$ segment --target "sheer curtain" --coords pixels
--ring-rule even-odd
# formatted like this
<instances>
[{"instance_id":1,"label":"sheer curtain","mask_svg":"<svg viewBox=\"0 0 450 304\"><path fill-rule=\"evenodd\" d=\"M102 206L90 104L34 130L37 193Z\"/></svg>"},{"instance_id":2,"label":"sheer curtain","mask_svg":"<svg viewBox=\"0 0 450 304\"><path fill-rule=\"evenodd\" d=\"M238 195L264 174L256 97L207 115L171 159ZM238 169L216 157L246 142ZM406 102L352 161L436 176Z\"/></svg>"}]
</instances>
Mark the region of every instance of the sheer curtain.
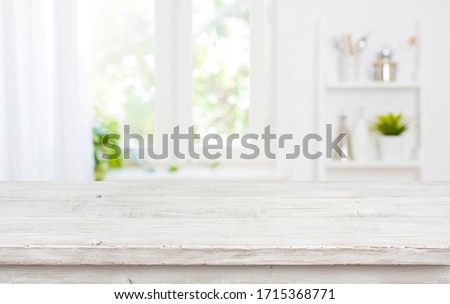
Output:
<instances>
[{"instance_id":1,"label":"sheer curtain","mask_svg":"<svg viewBox=\"0 0 450 304\"><path fill-rule=\"evenodd\" d=\"M0 0L0 180L92 180L92 150L90 106L84 90L78 44L77 0Z\"/></svg>"}]
</instances>

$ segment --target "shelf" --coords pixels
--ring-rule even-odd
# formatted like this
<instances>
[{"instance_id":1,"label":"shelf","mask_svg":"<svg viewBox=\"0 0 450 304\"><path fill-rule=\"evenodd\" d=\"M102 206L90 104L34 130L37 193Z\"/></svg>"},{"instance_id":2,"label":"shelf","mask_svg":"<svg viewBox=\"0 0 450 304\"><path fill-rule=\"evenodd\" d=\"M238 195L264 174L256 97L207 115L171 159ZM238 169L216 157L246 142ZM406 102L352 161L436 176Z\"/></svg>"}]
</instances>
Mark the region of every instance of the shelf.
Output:
<instances>
[{"instance_id":1,"label":"shelf","mask_svg":"<svg viewBox=\"0 0 450 304\"><path fill-rule=\"evenodd\" d=\"M334 83L329 83L324 87L328 90L416 90L420 89L420 84L416 82L393 82L389 83L383 82L336 82Z\"/></svg>"},{"instance_id":2,"label":"shelf","mask_svg":"<svg viewBox=\"0 0 450 304\"><path fill-rule=\"evenodd\" d=\"M422 165L419 161L403 161L393 162L371 161L364 162L354 161L341 162L339 161L331 161L326 164L327 169L343 170L348 169L389 169L393 170L398 169L403 170L407 169L412 170L420 169Z\"/></svg>"}]
</instances>

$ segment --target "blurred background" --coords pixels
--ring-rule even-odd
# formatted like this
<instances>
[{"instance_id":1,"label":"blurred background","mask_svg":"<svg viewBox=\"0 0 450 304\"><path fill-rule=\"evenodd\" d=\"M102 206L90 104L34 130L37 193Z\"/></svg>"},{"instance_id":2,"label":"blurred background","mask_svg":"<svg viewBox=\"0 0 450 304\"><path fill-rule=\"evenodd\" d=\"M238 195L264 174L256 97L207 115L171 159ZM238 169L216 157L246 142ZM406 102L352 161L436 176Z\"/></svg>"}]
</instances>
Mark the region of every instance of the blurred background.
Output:
<instances>
[{"instance_id":1,"label":"blurred background","mask_svg":"<svg viewBox=\"0 0 450 304\"><path fill-rule=\"evenodd\" d=\"M185 179L210 180L365 180L418 181L450 180L450 39L448 35L450 2L441 0L337 0L0 0L0 180L162 180ZM236 144L233 158L214 161L170 158L162 161L138 159L136 147L131 147L131 160L105 160L98 157L105 149L99 142L105 133L121 133L125 124L130 125L131 131L140 135L155 134L155 139L145 144L159 150L159 135L172 132L174 126L179 125L183 131L193 124L199 134L216 133L225 136L235 133L261 133L267 124L278 134L291 133L300 141L304 135L314 132L325 135L325 124L332 124L335 132L348 132L347 139L341 145L349 158L286 160L285 154L291 146L277 150L277 160L270 160L262 156L255 160L242 160L237 157L242 149ZM202 149L200 140L195 149ZM324 149L319 143L314 149Z\"/></svg>"}]
</instances>

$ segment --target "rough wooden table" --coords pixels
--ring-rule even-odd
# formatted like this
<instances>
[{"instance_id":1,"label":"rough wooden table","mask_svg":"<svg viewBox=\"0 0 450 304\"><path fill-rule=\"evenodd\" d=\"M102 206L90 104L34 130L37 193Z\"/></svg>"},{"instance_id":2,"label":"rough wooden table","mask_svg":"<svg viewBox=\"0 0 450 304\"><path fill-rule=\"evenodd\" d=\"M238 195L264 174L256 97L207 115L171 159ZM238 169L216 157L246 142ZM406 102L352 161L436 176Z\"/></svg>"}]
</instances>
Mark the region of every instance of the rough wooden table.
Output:
<instances>
[{"instance_id":1,"label":"rough wooden table","mask_svg":"<svg viewBox=\"0 0 450 304\"><path fill-rule=\"evenodd\" d=\"M407 184L367 183L223 182L219 183L189 182L119 182L115 183L0 183L0 283L242 283L366 283L388 282L405 283L450 283L450 183L411 183Z\"/></svg>"}]
</instances>

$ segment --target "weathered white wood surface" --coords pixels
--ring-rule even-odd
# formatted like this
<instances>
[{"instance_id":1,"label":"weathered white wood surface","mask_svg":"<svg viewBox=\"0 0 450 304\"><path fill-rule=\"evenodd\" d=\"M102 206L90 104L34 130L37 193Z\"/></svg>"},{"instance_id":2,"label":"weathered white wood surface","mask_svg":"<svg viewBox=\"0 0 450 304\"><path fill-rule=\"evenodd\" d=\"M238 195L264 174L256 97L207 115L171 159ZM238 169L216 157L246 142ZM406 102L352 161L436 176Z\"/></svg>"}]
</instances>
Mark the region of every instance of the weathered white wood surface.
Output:
<instances>
[{"instance_id":1,"label":"weathered white wood surface","mask_svg":"<svg viewBox=\"0 0 450 304\"><path fill-rule=\"evenodd\" d=\"M410 183L406 184L370 183L223 182L217 183L178 182L59 183L0 183L0 282L49 282L66 273L68 282L79 282L88 268L99 274L97 282L117 282L128 276L139 282L156 282L170 282L170 275L161 276L162 267L169 267L174 282L189 282L189 271L198 272L215 269L223 271L223 278L213 282L231 282L226 278L235 277L228 270L238 267L244 275L239 281L253 280L258 283L261 276L267 278L266 282L293 282L317 272L317 279L326 280L321 267L329 268L331 272L342 273L342 282L358 281L368 273L374 273L366 282L389 281L389 272L396 272L395 282L414 282L408 277L425 269L438 274L431 282L450 282L450 183ZM374 267L380 267L385 275L377 272ZM417 278L425 282L427 276Z\"/></svg>"},{"instance_id":2,"label":"weathered white wood surface","mask_svg":"<svg viewBox=\"0 0 450 304\"><path fill-rule=\"evenodd\" d=\"M242 283L302 284L371 283L401 283L405 284L430 283L443 283L450 284L450 267L446 266L5 266L0 268L0 283L76 283L97 284L101 283L128 284L146 284L150 283L169 284L175 284L179 283L192 284L202 283L211 284Z\"/></svg>"}]
</instances>

